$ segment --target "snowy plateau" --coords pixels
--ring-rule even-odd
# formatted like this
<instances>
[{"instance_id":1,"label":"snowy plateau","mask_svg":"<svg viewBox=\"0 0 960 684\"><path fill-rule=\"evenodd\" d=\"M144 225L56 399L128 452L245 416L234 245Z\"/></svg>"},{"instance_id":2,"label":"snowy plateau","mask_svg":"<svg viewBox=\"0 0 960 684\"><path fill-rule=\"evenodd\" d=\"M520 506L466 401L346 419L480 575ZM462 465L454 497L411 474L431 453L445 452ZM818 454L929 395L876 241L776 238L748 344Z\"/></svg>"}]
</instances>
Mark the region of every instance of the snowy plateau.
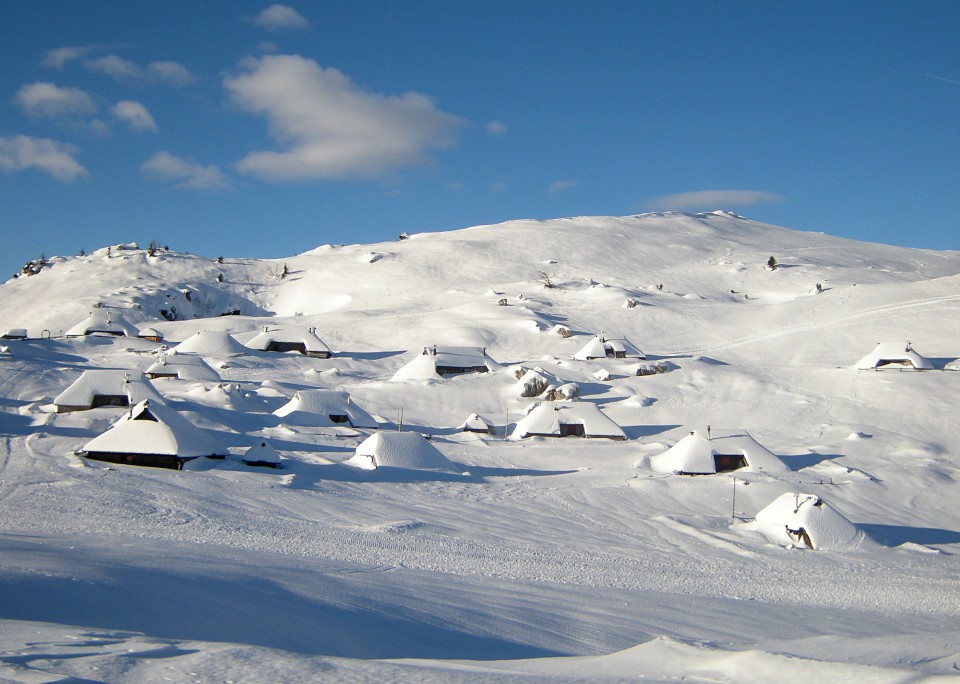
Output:
<instances>
[{"instance_id":1,"label":"snowy plateau","mask_svg":"<svg viewBox=\"0 0 960 684\"><path fill-rule=\"evenodd\" d=\"M885 246L766 225L727 212L512 221L370 245L327 245L281 260L192 255L119 244L76 257L52 257L38 273L9 280L0 292L0 405L0 682L491 682L684 681L694 682L957 681L960 676L960 375L950 364L960 356L960 253ZM184 374L150 380L164 405L225 449L225 459L191 458L180 470L120 464L84 457L84 446L135 412L122 406L57 411L57 399L88 369L112 369L133 378L158 363ZM514 429L535 402L599 426L603 436L550 436L549 413L527 437ZM627 342L647 358L575 358L596 337ZM857 367L874 349L913 350L933 367L923 371L898 359L871 371ZM125 335L67 334L92 315L128 324ZM438 375L430 364L433 346L448 362L486 363L485 372ZM283 350L297 336L314 335L329 359ZM676 472L688 452L723 472L693 475ZM279 352L246 345L272 330ZM279 468L243 462L251 447ZM386 438L399 430L424 437Z\"/></svg>"}]
</instances>

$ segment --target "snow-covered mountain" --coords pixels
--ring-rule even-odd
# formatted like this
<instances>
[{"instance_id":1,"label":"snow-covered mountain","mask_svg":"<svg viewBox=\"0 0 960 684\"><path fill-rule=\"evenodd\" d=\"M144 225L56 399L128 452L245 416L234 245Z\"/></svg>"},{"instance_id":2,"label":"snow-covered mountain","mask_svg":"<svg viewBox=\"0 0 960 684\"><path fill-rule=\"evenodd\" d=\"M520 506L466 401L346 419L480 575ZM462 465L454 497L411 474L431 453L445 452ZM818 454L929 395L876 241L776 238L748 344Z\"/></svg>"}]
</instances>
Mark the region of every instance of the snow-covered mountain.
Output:
<instances>
[{"instance_id":1,"label":"snow-covered mountain","mask_svg":"<svg viewBox=\"0 0 960 684\"><path fill-rule=\"evenodd\" d=\"M951 675L960 665L960 515L954 507L960 464L955 408L960 398L960 374L943 369L960 354L960 254L877 245L765 225L727 212L516 221L371 245L326 245L281 261L112 246L81 257L55 257L41 271L0 285L0 330L27 329L28 340L10 339L0 366L0 500L5 532L0 538L0 676L16 680L43 675L115 681L218 679L296 681L326 676L454 681L716 677L740 681L807 678L900 681L915 675ZM166 345L200 355L224 382L159 377L153 382L169 405L231 450L227 460L191 460L183 472L111 465L73 454L124 414L121 407L56 413L56 397L88 368L146 371L158 361L157 342L131 337L63 335L92 314L160 332ZM335 420L304 425L275 413L300 390L335 389L387 429L419 430L452 468L358 470L346 463L371 430ZM504 436L552 390L619 424L627 440ZM699 460L731 462L721 444L754 443L784 468L746 467L731 473L691 476L659 472L649 462L693 431ZM238 349L266 328L301 336L311 328L335 354L330 359ZM924 354L935 371L855 370L879 342ZM573 359L595 335L632 342L648 358ZM434 367L484 350L488 372L440 377ZM283 457L280 470L248 468L241 454L267 442ZM829 547L815 550L820 512L830 512ZM458 427L476 412L494 433L461 432ZM796 492L795 516L784 522L775 515ZM805 534L778 529L796 524L803 501ZM561 428L537 418L538 434Z\"/></svg>"}]
</instances>

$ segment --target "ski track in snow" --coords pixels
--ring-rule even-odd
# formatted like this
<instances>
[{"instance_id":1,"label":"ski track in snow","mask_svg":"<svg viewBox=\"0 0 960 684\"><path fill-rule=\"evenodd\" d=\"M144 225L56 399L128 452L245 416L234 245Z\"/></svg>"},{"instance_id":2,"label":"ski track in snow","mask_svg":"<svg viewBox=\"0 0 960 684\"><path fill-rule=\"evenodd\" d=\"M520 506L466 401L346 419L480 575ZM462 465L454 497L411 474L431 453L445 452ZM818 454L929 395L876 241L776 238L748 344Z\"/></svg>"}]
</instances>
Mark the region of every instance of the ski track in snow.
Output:
<instances>
[{"instance_id":1,"label":"ski track in snow","mask_svg":"<svg viewBox=\"0 0 960 684\"><path fill-rule=\"evenodd\" d=\"M932 306L960 301L960 295L947 295L872 307L853 312L846 312L842 315L826 320L820 320L793 326L783 327L767 332L748 336L734 340L709 344L680 347L662 347L658 350L664 355L677 356L700 354L719 351L745 345L767 341L786 336L846 326L858 325L864 320L893 318L895 313L922 308L930 309Z\"/></svg>"}]
</instances>

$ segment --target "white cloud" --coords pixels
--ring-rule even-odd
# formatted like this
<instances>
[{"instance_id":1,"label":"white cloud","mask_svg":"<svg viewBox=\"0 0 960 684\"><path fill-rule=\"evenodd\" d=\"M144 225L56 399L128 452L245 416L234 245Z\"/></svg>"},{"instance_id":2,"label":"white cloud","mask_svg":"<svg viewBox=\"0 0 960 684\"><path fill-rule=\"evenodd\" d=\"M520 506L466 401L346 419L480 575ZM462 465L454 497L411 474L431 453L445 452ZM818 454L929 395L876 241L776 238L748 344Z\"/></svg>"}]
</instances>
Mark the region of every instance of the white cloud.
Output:
<instances>
[{"instance_id":1,"label":"white cloud","mask_svg":"<svg viewBox=\"0 0 960 684\"><path fill-rule=\"evenodd\" d=\"M465 122L458 117L439 111L425 95L409 92L397 97L363 91L349 77L334 69L325 69L312 60L290 55L246 59L242 64L246 72L225 79L224 85L240 108L267 117L271 137L288 148L283 151L252 152L237 163L237 170L272 180L373 177L396 168L421 164L427 160L426 149L452 147L455 131Z\"/></svg>"},{"instance_id":2,"label":"white cloud","mask_svg":"<svg viewBox=\"0 0 960 684\"><path fill-rule=\"evenodd\" d=\"M177 87L184 87L195 82L196 78L187 68L178 62L168 61L156 61L149 63L145 69L131 61L114 54L83 61L84 66L90 73L100 73L120 81L139 81L150 80Z\"/></svg>"},{"instance_id":3,"label":"white cloud","mask_svg":"<svg viewBox=\"0 0 960 684\"><path fill-rule=\"evenodd\" d=\"M105 121L98 119L93 119L88 122L89 131L93 134L100 137L107 137L110 133L110 127Z\"/></svg>"},{"instance_id":4,"label":"white cloud","mask_svg":"<svg viewBox=\"0 0 960 684\"><path fill-rule=\"evenodd\" d=\"M0 136L0 171L13 172L33 168L39 169L59 180L67 182L86 176L88 172L75 158L79 151L75 146L50 139L20 135L7 138Z\"/></svg>"},{"instance_id":5,"label":"white cloud","mask_svg":"<svg viewBox=\"0 0 960 684\"><path fill-rule=\"evenodd\" d=\"M89 46L84 47L67 47L59 48L47 51L46 55L40 63L44 66L61 70L67 62L83 58L95 50L96 48Z\"/></svg>"},{"instance_id":6,"label":"white cloud","mask_svg":"<svg viewBox=\"0 0 960 684\"><path fill-rule=\"evenodd\" d=\"M253 23L271 32L276 32L286 29L297 29L302 30L310 28L310 22L294 9L286 5L275 4L259 12L257 16L252 19Z\"/></svg>"},{"instance_id":7,"label":"white cloud","mask_svg":"<svg viewBox=\"0 0 960 684\"><path fill-rule=\"evenodd\" d=\"M134 131L157 131L157 125L154 119L145 106L138 102L130 100L123 100L116 103L110 110L111 114L118 119L124 122Z\"/></svg>"},{"instance_id":8,"label":"white cloud","mask_svg":"<svg viewBox=\"0 0 960 684\"><path fill-rule=\"evenodd\" d=\"M260 41L257 45L257 51L261 53L274 53L279 52L279 47L277 44L270 41Z\"/></svg>"},{"instance_id":9,"label":"white cloud","mask_svg":"<svg viewBox=\"0 0 960 684\"><path fill-rule=\"evenodd\" d=\"M566 191L575 187L578 185L576 181L564 180L558 180L551 184L548 190L549 194L554 194Z\"/></svg>"},{"instance_id":10,"label":"white cloud","mask_svg":"<svg viewBox=\"0 0 960 684\"><path fill-rule=\"evenodd\" d=\"M141 165L141 172L153 179L163 181L179 181L174 186L181 189L206 190L224 189L230 187L230 182L221 172L216 165L205 166L191 162L162 151L156 153L148 160Z\"/></svg>"},{"instance_id":11,"label":"white cloud","mask_svg":"<svg viewBox=\"0 0 960 684\"><path fill-rule=\"evenodd\" d=\"M28 116L49 118L54 119L90 114L96 110L96 106L90 95L81 89L68 87L62 88L52 83L46 82L37 82L23 86L12 100L21 106Z\"/></svg>"},{"instance_id":12,"label":"white cloud","mask_svg":"<svg viewBox=\"0 0 960 684\"><path fill-rule=\"evenodd\" d=\"M156 61L150 63L147 67L147 73L155 79L176 87L185 87L195 82L196 78L186 67L179 63L171 61Z\"/></svg>"},{"instance_id":13,"label":"white cloud","mask_svg":"<svg viewBox=\"0 0 960 684\"><path fill-rule=\"evenodd\" d=\"M733 207L749 206L757 204L784 201L786 197L772 192L753 190L703 190L650 198L643 205L658 211L705 209L723 209Z\"/></svg>"},{"instance_id":14,"label":"white cloud","mask_svg":"<svg viewBox=\"0 0 960 684\"><path fill-rule=\"evenodd\" d=\"M86 60L83 63L85 68L92 73L101 73L118 80L138 80L143 78L144 74L142 70L136 64L117 55L112 54L94 59Z\"/></svg>"},{"instance_id":15,"label":"white cloud","mask_svg":"<svg viewBox=\"0 0 960 684\"><path fill-rule=\"evenodd\" d=\"M507 126L503 123L497 120L494 120L487 123L485 128L488 135L493 136L501 136L507 134Z\"/></svg>"}]
</instances>

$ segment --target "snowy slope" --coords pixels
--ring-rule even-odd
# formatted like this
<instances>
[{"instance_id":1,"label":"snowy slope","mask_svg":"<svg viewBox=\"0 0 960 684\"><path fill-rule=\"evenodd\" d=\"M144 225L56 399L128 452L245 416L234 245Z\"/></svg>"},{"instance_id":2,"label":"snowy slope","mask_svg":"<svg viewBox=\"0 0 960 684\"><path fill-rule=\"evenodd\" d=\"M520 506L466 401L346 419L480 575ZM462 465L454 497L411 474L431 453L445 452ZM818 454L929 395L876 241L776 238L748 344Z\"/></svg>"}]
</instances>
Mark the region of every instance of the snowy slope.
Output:
<instances>
[{"instance_id":1,"label":"snowy slope","mask_svg":"<svg viewBox=\"0 0 960 684\"><path fill-rule=\"evenodd\" d=\"M0 677L26 682L66 676L99 681L301 681L323 677L357 680L508 681L625 679L713 681L832 680L911 681L915 676L954 676L960 663L960 515L954 504L960 473L959 374L939 369L960 354L960 253L904 249L793 231L720 212L508 222L375 245L326 246L283 260L204 257L129 249L52 260L43 272L0 285L0 328L27 328L32 339L5 342L12 357L0 361L0 653ZM85 461L71 453L121 416L120 407L54 415L48 404L87 368L145 369L157 360L156 343L129 338L60 338L97 305L161 331L171 346L204 331L228 333L244 343L268 325L311 327L337 354L326 360L256 351L206 356L225 384L159 378L154 383L169 405L231 449L225 462L198 459L178 473ZM342 465L372 430L287 424L274 414L298 389L342 389L387 427L421 431L457 467L451 472L386 469L364 471ZM519 396L519 367L571 384L624 429L627 441L503 437L536 398ZM743 523L787 491L819 496L866 535L863 543L825 552L783 548ZM653 472L648 460L705 427L746 430L791 469L688 477ZM390 381L425 345L481 346L501 367L481 375ZM853 365L879 342L910 343L938 369L926 372L856 371ZM636 377L636 359L573 360L592 335L631 340L667 372ZM240 456L264 440L284 456L277 472L247 468ZM461 433L455 427L474 411L496 425L495 436Z\"/></svg>"}]
</instances>

